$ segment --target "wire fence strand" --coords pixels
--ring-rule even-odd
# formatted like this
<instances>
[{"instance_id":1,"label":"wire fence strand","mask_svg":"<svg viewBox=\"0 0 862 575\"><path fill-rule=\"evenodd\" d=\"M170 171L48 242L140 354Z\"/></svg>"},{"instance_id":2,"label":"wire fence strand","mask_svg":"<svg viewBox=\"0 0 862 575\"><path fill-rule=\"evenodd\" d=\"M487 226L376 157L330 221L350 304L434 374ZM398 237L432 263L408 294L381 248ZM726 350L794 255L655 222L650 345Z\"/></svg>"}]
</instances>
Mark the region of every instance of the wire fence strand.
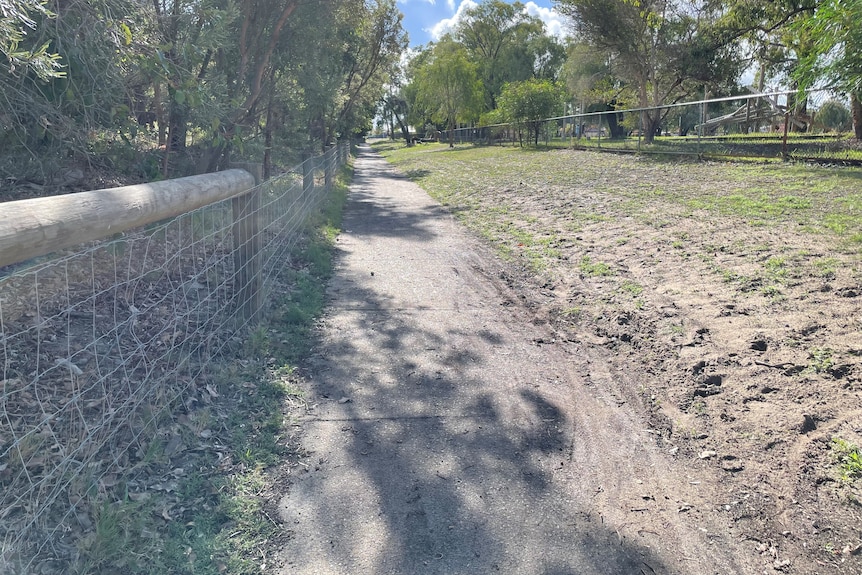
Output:
<instances>
[{"instance_id":1,"label":"wire fence strand","mask_svg":"<svg viewBox=\"0 0 862 575\"><path fill-rule=\"evenodd\" d=\"M0 573L53 573L77 555L81 537L93 530L95 508L101 496L121 483L129 499L166 487L142 472L156 448L168 454L179 449L174 438L159 436L159 422L197 404L209 403L217 393L211 383L220 358L230 349L242 348L243 336L266 311L274 293L286 288L278 279L306 223L328 196L328 186L315 184L323 169L334 170L347 159L347 151L338 147L254 188L261 201L241 217L255 220L257 233L245 242L255 247L254 290L236 281L247 263L236 257L236 222L230 199L63 254L55 254L0 277ZM236 296L254 292L257 306L251 315L242 312L247 303ZM301 175L312 167L318 170L310 185Z\"/></svg>"}]
</instances>

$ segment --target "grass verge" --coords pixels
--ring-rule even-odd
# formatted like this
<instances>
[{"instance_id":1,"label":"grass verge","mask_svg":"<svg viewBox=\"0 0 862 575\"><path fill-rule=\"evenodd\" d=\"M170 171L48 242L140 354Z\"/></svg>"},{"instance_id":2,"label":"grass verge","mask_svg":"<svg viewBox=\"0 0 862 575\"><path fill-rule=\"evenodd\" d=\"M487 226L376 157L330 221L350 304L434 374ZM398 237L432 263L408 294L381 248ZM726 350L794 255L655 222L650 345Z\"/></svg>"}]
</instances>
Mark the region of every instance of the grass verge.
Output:
<instances>
[{"instance_id":1,"label":"grass verge","mask_svg":"<svg viewBox=\"0 0 862 575\"><path fill-rule=\"evenodd\" d=\"M532 202L546 200L573 208L558 215L573 231L595 224L611 225L624 218L633 218L659 229L684 218L719 222L728 217L751 229L785 226L814 234L850 253L862 250L862 202L858 191L862 178L860 170L795 164L728 162L681 162L672 158L594 155L590 152L509 147L461 145L452 149L436 144L408 147L398 142L376 142L374 148L480 234L510 247L524 242L518 238L535 232L535 226L521 226L509 212L504 223L500 209L517 200L521 211Z\"/></svg>"}]
</instances>

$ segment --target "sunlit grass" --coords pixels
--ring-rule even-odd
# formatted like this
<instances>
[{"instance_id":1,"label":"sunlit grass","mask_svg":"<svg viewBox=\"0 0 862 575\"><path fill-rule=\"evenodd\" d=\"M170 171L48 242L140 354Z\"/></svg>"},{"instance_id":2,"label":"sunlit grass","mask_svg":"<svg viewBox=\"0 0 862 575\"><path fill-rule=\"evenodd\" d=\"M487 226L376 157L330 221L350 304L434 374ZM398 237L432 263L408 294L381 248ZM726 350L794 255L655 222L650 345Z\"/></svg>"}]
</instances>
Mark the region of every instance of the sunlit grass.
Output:
<instances>
[{"instance_id":1,"label":"sunlit grass","mask_svg":"<svg viewBox=\"0 0 862 575\"><path fill-rule=\"evenodd\" d=\"M576 208L571 211L573 219L583 225L605 222L615 217L633 217L659 225L680 217L730 217L754 227L792 224L812 233L831 236L845 243L858 244L862 239L862 170L780 163L694 162L686 160L624 156L567 150L539 150L510 146L474 146L466 143L450 149L444 144L426 144L407 148L404 144L388 142L374 146L402 172L417 175L413 178L443 204L458 208L474 207L481 201L492 206L495 190L503 191L501 199L513 193L531 195L549 192L559 195L569 188L573 200L580 199L585 191L598 195L602 210Z\"/></svg>"}]
</instances>

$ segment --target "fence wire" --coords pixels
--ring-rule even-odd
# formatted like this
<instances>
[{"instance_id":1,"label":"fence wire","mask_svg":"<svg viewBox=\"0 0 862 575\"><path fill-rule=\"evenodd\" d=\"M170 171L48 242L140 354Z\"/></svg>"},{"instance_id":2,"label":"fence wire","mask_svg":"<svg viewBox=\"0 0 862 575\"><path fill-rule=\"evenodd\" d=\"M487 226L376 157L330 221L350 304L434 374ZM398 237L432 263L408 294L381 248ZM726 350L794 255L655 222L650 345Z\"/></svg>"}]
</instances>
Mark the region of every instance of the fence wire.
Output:
<instances>
[{"instance_id":1,"label":"fence wire","mask_svg":"<svg viewBox=\"0 0 862 575\"><path fill-rule=\"evenodd\" d=\"M211 402L217 392L211 384L220 357L243 344L243 334L280 288L279 276L302 229L327 196L328 186L321 181L321 170L333 170L348 158L345 147L338 147L254 188L258 201L244 204L243 220L255 219L257 232L237 248L236 199L222 201L172 219L36 263L0 277L0 573L59 573L77 557L79 541L94 529L97 502L120 484L130 500L158 487L142 470L155 448L177 453L176 437L159 437L158 419ZM247 301L237 301L242 293L253 293L256 308L247 313ZM251 274L245 269L250 258L256 262Z\"/></svg>"},{"instance_id":2,"label":"fence wire","mask_svg":"<svg viewBox=\"0 0 862 575\"><path fill-rule=\"evenodd\" d=\"M862 151L846 144L851 126L849 113L843 121L793 102L794 91L763 94L751 94L681 103L653 108L575 111L575 106L566 106L574 113L539 120L456 129L451 135L456 144L470 143L482 145L536 145L554 147L569 147L607 152L694 156L704 158L781 158L811 162L862 165ZM644 117L647 113L657 120L654 133L649 139L643 130ZM806 104L820 101L820 91L812 91ZM445 131L437 136L442 141L447 141L451 134Z\"/></svg>"}]
</instances>

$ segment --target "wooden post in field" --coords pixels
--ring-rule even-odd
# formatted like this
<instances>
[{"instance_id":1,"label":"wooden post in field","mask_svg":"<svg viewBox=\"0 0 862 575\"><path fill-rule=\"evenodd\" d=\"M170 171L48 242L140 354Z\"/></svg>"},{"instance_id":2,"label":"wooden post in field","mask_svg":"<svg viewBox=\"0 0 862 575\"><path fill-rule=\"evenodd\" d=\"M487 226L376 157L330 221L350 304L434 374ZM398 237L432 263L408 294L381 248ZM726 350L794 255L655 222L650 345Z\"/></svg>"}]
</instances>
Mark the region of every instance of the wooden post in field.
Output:
<instances>
[{"instance_id":1,"label":"wooden post in field","mask_svg":"<svg viewBox=\"0 0 862 575\"><path fill-rule=\"evenodd\" d=\"M323 165L324 169L325 187L326 192L331 192L334 175L336 152L337 154L337 149L331 148L322 156Z\"/></svg>"},{"instance_id":2,"label":"wooden post in field","mask_svg":"<svg viewBox=\"0 0 862 575\"><path fill-rule=\"evenodd\" d=\"M261 199L259 186L262 180L262 164L236 164L254 175L256 185L248 193L232 198L233 223L232 227L233 247L234 275L233 279L235 300L239 317L246 323L256 323L262 300L261 253L262 241L260 233L262 228L260 220Z\"/></svg>"},{"instance_id":3,"label":"wooden post in field","mask_svg":"<svg viewBox=\"0 0 862 575\"><path fill-rule=\"evenodd\" d=\"M785 162L789 159L787 142L788 138L788 131L791 111L787 110L789 111L785 112L783 133L782 150L782 157Z\"/></svg>"},{"instance_id":4,"label":"wooden post in field","mask_svg":"<svg viewBox=\"0 0 862 575\"><path fill-rule=\"evenodd\" d=\"M310 151L306 151L302 153L303 164L302 162L303 180L302 197L305 198L313 194L314 186L314 160Z\"/></svg>"}]
</instances>

